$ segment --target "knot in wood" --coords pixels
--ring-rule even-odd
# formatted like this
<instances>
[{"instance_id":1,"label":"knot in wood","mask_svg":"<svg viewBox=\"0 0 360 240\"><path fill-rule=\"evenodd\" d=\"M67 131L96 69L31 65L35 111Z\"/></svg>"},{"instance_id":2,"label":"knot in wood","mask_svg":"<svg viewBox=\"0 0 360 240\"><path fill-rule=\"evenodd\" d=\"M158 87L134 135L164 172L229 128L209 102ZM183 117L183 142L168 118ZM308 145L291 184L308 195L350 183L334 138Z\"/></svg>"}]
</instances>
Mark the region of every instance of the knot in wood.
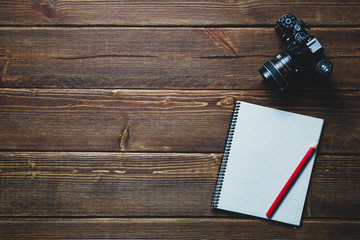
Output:
<instances>
[{"instance_id":1,"label":"knot in wood","mask_svg":"<svg viewBox=\"0 0 360 240\"><path fill-rule=\"evenodd\" d=\"M40 3L40 11L46 18L51 19L55 19L56 17L56 9L48 2L44 2L46 3Z\"/></svg>"}]
</instances>

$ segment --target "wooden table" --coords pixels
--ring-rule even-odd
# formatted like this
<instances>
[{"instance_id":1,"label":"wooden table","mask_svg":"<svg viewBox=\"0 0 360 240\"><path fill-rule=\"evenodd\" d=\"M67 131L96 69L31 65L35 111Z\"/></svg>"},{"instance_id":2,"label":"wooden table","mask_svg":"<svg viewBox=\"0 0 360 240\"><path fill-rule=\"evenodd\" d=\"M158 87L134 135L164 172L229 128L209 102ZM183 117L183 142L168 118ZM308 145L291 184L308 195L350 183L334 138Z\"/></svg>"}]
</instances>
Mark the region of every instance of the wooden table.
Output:
<instances>
[{"instance_id":1,"label":"wooden table","mask_svg":"<svg viewBox=\"0 0 360 240\"><path fill-rule=\"evenodd\" d=\"M0 238L52 239L75 238L97 239L112 238L191 238L195 239L284 238L360 239L360 227L360 2L335 0L323 1L199 1L137 1L3 0L0 7ZM256 220L251 217L209 210L234 103L236 99L325 119L321 143L308 193L301 227L296 230ZM322 43L335 68L330 80L318 82L303 79L297 83L287 97L281 98L275 95L263 81L257 69L264 63L286 48L273 29L277 18L287 12L291 12L311 26L310 32Z\"/></svg>"}]
</instances>

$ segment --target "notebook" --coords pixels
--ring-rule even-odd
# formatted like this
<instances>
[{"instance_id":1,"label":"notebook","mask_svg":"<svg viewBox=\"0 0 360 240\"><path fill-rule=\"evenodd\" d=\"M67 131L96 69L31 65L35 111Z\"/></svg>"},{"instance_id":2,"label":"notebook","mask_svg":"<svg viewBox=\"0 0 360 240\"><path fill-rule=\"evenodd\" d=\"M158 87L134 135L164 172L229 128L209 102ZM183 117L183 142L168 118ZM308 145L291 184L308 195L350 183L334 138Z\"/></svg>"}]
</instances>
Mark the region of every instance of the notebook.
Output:
<instances>
[{"instance_id":1,"label":"notebook","mask_svg":"<svg viewBox=\"0 0 360 240\"><path fill-rule=\"evenodd\" d=\"M238 101L235 106L234 112L220 169L212 204L212 208L225 210L267 219L266 213L297 166L311 146L320 138L323 125L323 119L282 111L245 102ZM301 219L308 188L316 153L315 151L307 164L273 215L271 220L293 225L299 226Z\"/></svg>"}]
</instances>

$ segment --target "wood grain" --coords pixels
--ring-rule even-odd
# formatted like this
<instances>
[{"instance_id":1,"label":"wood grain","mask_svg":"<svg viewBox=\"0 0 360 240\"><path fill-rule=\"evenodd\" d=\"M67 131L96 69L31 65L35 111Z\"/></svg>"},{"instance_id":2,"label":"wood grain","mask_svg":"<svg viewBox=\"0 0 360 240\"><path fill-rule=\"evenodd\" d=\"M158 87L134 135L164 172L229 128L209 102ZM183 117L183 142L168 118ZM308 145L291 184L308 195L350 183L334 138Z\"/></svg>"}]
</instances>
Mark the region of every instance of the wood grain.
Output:
<instances>
[{"instance_id":1,"label":"wood grain","mask_svg":"<svg viewBox=\"0 0 360 240\"><path fill-rule=\"evenodd\" d=\"M210 210L210 205L216 181L222 154L206 153L202 154L172 153L128 153L34 152L0 152L0 197L1 201L0 216L118 216L125 217L148 216L165 216L170 217L183 216L211 216L215 217L230 216L241 218L245 216ZM336 218L357 219L360 214L360 209L358 205L360 198L360 164L360 156L324 155L318 155L309 190L308 197L303 216L315 218L323 217L328 218Z\"/></svg>"},{"instance_id":2,"label":"wood grain","mask_svg":"<svg viewBox=\"0 0 360 240\"><path fill-rule=\"evenodd\" d=\"M38 89L0 89L0 150L42 150L71 151L150 151L173 152L216 152L222 154L232 113L234 102L240 100L326 119L321 141L320 153L359 153L360 117L359 92L343 91L297 91L284 98L280 98L269 91L199 91L150 90L77 90Z\"/></svg>"},{"instance_id":3,"label":"wood grain","mask_svg":"<svg viewBox=\"0 0 360 240\"><path fill-rule=\"evenodd\" d=\"M193 218L182 219L174 218L159 218L141 219L137 218L123 219L106 218L96 219L73 219L69 218L53 219L54 218L46 219L39 218L31 219L8 219L2 219L0 222L0 230L6 239L30 237L37 239L149 239L357 239L360 233L359 229L360 221L338 220L331 220L327 221L319 220L305 220L300 228L296 230L267 223L253 220L231 219Z\"/></svg>"},{"instance_id":4,"label":"wood grain","mask_svg":"<svg viewBox=\"0 0 360 240\"><path fill-rule=\"evenodd\" d=\"M359 25L359 1L349 1L333 0L316 2L307 0L295 1L284 1L278 0L267 2L257 0L247 1L213 1L209 0L201 1L188 0L184 1L171 0L163 1L156 0L134 1L112 1L100 0L96 1L82 0L78 1L64 0L35 0L31 1L21 0L14 1L4 0L0 2L0 25L64 25L113 25L136 26L162 26L166 25L179 26L188 26L251 25L274 24L279 16L287 12L291 12L311 25Z\"/></svg>"},{"instance_id":5,"label":"wood grain","mask_svg":"<svg viewBox=\"0 0 360 240\"><path fill-rule=\"evenodd\" d=\"M277 54L286 49L272 28L0 28L0 87L73 88L148 88L197 89L268 89L258 71L262 64L271 59ZM293 86L297 89L334 89L349 90L360 89L360 69L354 66L360 65L360 51L358 45L360 34L360 28L313 28L310 32L315 35L323 45L335 68L330 80L317 82L303 79Z\"/></svg>"},{"instance_id":6,"label":"wood grain","mask_svg":"<svg viewBox=\"0 0 360 240\"><path fill-rule=\"evenodd\" d=\"M242 1L144 0L140 1L110 0L1 0L0 5L0 239L178 239L358 239L360 235L360 104L360 47L360 2L335 0L323 1L262 1L254 0ZM220 211L211 211L210 206L232 111L232 107L236 99L325 119L321 143L310 184L301 228L296 230L259 221L247 216ZM289 95L282 98L274 95L258 73L259 66L286 49L273 29L277 18L286 12L291 12L312 27L309 31L319 39L335 68L330 80L315 82L310 79L303 79L295 83Z\"/></svg>"}]
</instances>

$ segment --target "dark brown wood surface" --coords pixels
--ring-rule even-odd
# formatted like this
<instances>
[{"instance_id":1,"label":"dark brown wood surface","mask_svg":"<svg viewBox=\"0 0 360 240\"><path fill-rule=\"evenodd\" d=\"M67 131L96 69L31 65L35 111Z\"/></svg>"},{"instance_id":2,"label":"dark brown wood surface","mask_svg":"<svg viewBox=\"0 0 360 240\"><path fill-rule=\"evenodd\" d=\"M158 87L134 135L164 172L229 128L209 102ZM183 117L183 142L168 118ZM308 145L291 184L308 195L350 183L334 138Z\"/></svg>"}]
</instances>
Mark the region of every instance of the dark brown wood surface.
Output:
<instances>
[{"instance_id":1,"label":"dark brown wood surface","mask_svg":"<svg viewBox=\"0 0 360 240\"><path fill-rule=\"evenodd\" d=\"M0 120L0 149L6 150L65 151L145 151L168 152L215 152L219 153L223 151L234 103L237 99L267 106L313 116L325 119L325 125L321 143L321 153L360 153L358 144L360 136L360 93L356 91L302 91L292 92L290 96L281 99L270 91L196 90L102 90L95 89L89 90L75 89L71 90L41 89L0 89L0 110L3 114Z\"/></svg>"},{"instance_id":2,"label":"dark brown wood surface","mask_svg":"<svg viewBox=\"0 0 360 240\"><path fill-rule=\"evenodd\" d=\"M112 218L91 219L85 218L55 218L45 219L41 218L27 219L10 219L4 218L0 223L0 230L10 238L13 239L29 237L35 239L79 239L79 235L83 239L195 239L304 239L355 239L359 236L360 232L358 227L360 223L358 220L331 220L327 221L319 220L304 220L302 228L297 230L280 226L272 225L256 220L247 220L236 218L136 218L130 218L126 219Z\"/></svg>"},{"instance_id":3,"label":"dark brown wood surface","mask_svg":"<svg viewBox=\"0 0 360 240\"><path fill-rule=\"evenodd\" d=\"M228 217L235 216L224 212L210 211L210 204L217 176L222 154L204 153L115 153L93 152L89 153L79 152L5 152L0 153L2 161L0 167L2 176L1 189L2 208L0 210L0 215L5 216L111 216L115 217L188 216L195 216ZM360 160L358 155L319 155L313 175L304 214L305 218L336 218L357 219L359 211L358 204L360 197L360 186L357 181L360 176Z\"/></svg>"},{"instance_id":4,"label":"dark brown wood surface","mask_svg":"<svg viewBox=\"0 0 360 240\"><path fill-rule=\"evenodd\" d=\"M257 0L246 1L232 0L215 1L211 0L200 1L188 0L171 0L163 1L155 0L131 1L121 0L117 1L99 0L82 0L78 1L66 0L15 0L1 0L0 5L0 24L13 25L60 25L64 24L87 25L121 25L134 26L175 25L197 26L240 25L272 25L277 17L289 11L304 18L310 25L359 25L360 21L358 17L360 2L355 0L345 2L341 0L315 1L308 0L292 1L275 0L270 2Z\"/></svg>"},{"instance_id":5,"label":"dark brown wood surface","mask_svg":"<svg viewBox=\"0 0 360 240\"><path fill-rule=\"evenodd\" d=\"M0 239L120 239L131 238L176 239L360 239L360 69L360 5L359 1L223 1L116 1L94 0L80 1L60 0L0 1ZM272 224L242 215L210 210L210 204L221 160L233 106L236 99L325 119L325 124L304 210L302 226L295 230L286 226ZM286 97L276 96L262 80L257 68L286 48L273 29L276 19L285 12L291 12L312 27L309 31L319 39L335 68L330 80L318 81L307 79L297 82Z\"/></svg>"},{"instance_id":6,"label":"dark brown wood surface","mask_svg":"<svg viewBox=\"0 0 360 240\"><path fill-rule=\"evenodd\" d=\"M1 76L0 86L4 87L59 88L147 88L198 89L263 89L267 88L258 72L259 66L286 48L279 39L272 28L111 28L24 28L4 27L2 31L2 44L0 48L0 65L3 69ZM360 89L359 81L360 69L354 66L360 66L360 51L359 46L360 28L315 28L310 30L322 42L335 67L331 80L312 83L298 83L298 88L313 89Z\"/></svg>"}]
</instances>

